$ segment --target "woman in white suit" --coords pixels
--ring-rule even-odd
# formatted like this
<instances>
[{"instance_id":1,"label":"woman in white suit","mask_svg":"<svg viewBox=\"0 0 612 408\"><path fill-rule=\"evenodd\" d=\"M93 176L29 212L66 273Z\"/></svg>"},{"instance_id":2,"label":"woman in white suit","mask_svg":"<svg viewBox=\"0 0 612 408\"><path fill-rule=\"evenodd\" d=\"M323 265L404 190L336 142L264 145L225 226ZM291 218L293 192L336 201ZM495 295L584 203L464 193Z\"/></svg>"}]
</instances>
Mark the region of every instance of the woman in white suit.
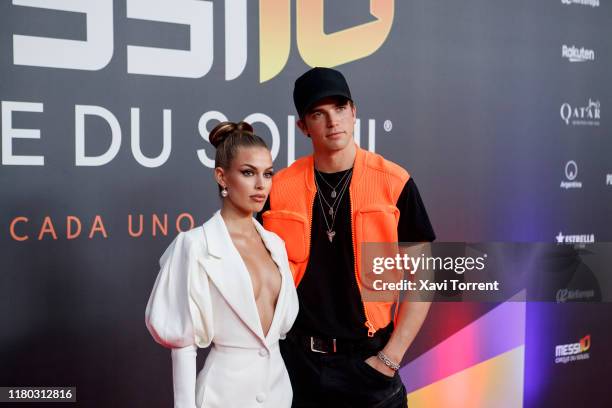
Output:
<instances>
[{"instance_id":1,"label":"woman in white suit","mask_svg":"<svg viewBox=\"0 0 612 408\"><path fill-rule=\"evenodd\" d=\"M261 210L270 191L273 172L270 152L263 140L254 134L251 126L246 123L223 122L211 131L209 139L216 149L215 175L222 199L221 209L204 225L178 235L160 258L161 268L146 308L146 325L157 343L172 349L174 407L290 407L292 400L292 390L278 344L293 324L298 312L298 301L283 241L275 234L265 230L251 215ZM212 345L204 366L196 378L196 349Z\"/></svg>"}]
</instances>

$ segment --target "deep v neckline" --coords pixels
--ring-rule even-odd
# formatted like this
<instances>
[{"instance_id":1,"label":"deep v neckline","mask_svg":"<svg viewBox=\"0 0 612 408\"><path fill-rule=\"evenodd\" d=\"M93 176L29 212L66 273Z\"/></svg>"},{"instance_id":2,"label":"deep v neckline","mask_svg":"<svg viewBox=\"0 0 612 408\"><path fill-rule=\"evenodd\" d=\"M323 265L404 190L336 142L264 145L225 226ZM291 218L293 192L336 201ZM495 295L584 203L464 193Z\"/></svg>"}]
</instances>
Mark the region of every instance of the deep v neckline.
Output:
<instances>
[{"instance_id":1,"label":"deep v neckline","mask_svg":"<svg viewBox=\"0 0 612 408\"><path fill-rule=\"evenodd\" d=\"M248 283L250 305L255 312L257 319L258 327L263 338L267 339L273 328L277 319L278 311L278 307L281 303L284 292L285 278L280 266L275 258L273 248L269 244L253 218L253 223L258 235L267 251L279 274L281 279L281 283L276 301L272 318L267 333L265 333L255 298L254 288L251 274L243 258L233 240L223 217L219 214L221 218L224 230L234 252L241 265L242 272L246 274L246 280Z\"/></svg>"}]
</instances>

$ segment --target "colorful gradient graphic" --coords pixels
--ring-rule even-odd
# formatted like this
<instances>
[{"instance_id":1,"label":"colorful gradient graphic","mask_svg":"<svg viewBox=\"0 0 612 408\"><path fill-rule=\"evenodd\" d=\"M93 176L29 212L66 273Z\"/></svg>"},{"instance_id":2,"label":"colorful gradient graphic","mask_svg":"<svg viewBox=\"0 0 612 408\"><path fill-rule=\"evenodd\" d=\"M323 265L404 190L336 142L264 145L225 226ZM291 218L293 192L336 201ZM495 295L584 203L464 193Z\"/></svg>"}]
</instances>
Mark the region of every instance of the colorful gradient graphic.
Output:
<instances>
[{"instance_id":1,"label":"colorful gradient graphic","mask_svg":"<svg viewBox=\"0 0 612 408\"><path fill-rule=\"evenodd\" d=\"M296 33L298 50L304 62L310 66L332 67L369 56L381 47L390 32L394 17L394 0L370 0L370 12L376 20L336 32L327 34L324 30L324 0L296 0ZM260 68L260 83L266 82L280 73L288 61L291 45L291 0L259 0Z\"/></svg>"},{"instance_id":2,"label":"colorful gradient graphic","mask_svg":"<svg viewBox=\"0 0 612 408\"><path fill-rule=\"evenodd\" d=\"M313 67L318 66L332 67L369 56L377 50L385 41L391 29L394 16L394 0L370 0L370 12L377 20L332 33L326 34L324 30L324 0L297 0L297 42L299 51L305 63Z\"/></svg>"},{"instance_id":3,"label":"colorful gradient graphic","mask_svg":"<svg viewBox=\"0 0 612 408\"><path fill-rule=\"evenodd\" d=\"M262 83L271 79L281 72L288 60L290 52L291 42L291 0L260 0L259 5L259 24L260 46L259 61L260 59L260 82Z\"/></svg>"},{"instance_id":4,"label":"colorful gradient graphic","mask_svg":"<svg viewBox=\"0 0 612 408\"><path fill-rule=\"evenodd\" d=\"M400 373L408 394L408 404L411 408L420 407L521 407L523 402L526 308L526 303L521 301L508 301L493 309L402 368Z\"/></svg>"}]
</instances>

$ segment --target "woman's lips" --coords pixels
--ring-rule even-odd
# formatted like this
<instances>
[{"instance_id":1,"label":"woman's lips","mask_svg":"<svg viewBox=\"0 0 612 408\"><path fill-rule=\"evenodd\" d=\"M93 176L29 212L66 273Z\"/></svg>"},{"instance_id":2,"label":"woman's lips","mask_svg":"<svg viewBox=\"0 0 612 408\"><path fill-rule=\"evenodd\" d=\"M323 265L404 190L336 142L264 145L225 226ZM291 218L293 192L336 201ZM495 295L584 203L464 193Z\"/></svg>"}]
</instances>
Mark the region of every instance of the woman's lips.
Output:
<instances>
[{"instance_id":1,"label":"woman's lips","mask_svg":"<svg viewBox=\"0 0 612 408\"><path fill-rule=\"evenodd\" d=\"M264 202L266 198L266 196L264 195L258 194L256 195L251 195L250 198L255 201L258 202Z\"/></svg>"}]
</instances>

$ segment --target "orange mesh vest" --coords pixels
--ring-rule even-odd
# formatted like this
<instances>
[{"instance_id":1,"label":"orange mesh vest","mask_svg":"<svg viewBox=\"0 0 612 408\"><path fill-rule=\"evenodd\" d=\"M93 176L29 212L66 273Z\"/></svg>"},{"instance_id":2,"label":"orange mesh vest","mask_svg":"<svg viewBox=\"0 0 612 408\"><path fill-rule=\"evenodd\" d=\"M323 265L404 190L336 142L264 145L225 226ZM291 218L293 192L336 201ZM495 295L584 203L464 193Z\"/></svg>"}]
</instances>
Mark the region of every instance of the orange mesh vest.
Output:
<instances>
[{"instance_id":1,"label":"orange mesh vest","mask_svg":"<svg viewBox=\"0 0 612 408\"><path fill-rule=\"evenodd\" d=\"M354 164L352 178L349 189L350 195L351 227L355 264L355 277L359 288L362 289L361 273L361 244L365 242L397 242L397 229L399 218L399 211L395 205L402 190L410 176L404 169L376 154L364 150L358 147ZM296 286L300 283L306 270L310 252L312 213L316 190L314 179L314 166L313 155L300 159L274 176L272 189L269 200L271 209L262 215L265 228L278 234L285 242L286 247ZM391 312L394 302L366 301L362 299L369 336L373 335L377 330L387 326L392 319Z\"/></svg>"}]
</instances>

